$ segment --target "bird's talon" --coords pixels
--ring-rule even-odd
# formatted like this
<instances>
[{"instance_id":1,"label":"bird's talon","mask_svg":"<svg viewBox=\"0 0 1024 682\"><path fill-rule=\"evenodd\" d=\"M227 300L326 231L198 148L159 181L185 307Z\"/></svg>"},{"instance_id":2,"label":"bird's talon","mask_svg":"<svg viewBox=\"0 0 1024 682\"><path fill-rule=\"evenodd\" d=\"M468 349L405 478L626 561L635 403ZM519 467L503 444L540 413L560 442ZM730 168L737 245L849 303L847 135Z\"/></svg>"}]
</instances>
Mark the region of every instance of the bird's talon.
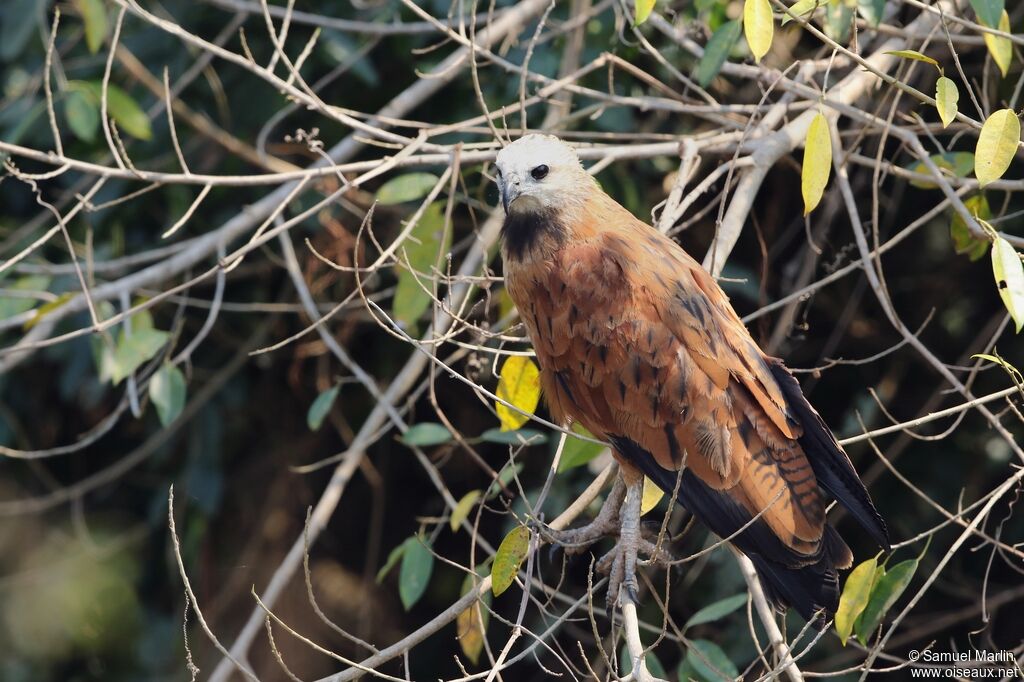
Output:
<instances>
[{"instance_id":1,"label":"bird's talon","mask_svg":"<svg viewBox=\"0 0 1024 682\"><path fill-rule=\"evenodd\" d=\"M634 580L632 583L628 583L624 585L626 594L633 604L639 604L638 586Z\"/></svg>"},{"instance_id":2,"label":"bird's talon","mask_svg":"<svg viewBox=\"0 0 1024 682\"><path fill-rule=\"evenodd\" d=\"M566 554L563 546L557 543L552 543L547 550L547 554L548 562L552 564L561 563Z\"/></svg>"},{"instance_id":3,"label":"bird's talon","mask_svg":"<svg viewBox=\"0 0 1024 682\"><path fill-rule=\"evenodd\" d=\"M609 622L614 623L614 616L616 604L614 599L606 599L605 614Z\"/></svg>"}]
</instances>

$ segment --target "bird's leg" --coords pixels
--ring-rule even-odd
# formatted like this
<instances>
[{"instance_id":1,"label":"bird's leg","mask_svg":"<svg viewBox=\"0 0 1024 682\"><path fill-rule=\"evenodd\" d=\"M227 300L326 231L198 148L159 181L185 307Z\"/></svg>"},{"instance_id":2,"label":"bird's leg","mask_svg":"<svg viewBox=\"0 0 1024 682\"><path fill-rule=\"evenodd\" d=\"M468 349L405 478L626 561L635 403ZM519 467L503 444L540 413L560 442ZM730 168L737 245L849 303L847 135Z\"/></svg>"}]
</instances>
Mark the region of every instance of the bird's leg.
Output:
<instances>
[{"instance_id":1,"label":"bird's leg","mask_svg":"<svg viewBox=\"0 0 1024 682\"><path fill-rule=\"evenodd\" d=\"M596 570L609 576L609 582L606 600L609 614L613 611L623 587L633 602L637 601L637 589L636 568L638 561L638 553L648 557L640 563L664 565L671 557L668 551L643 537L640 520L644 478L638 471L623 469L596 518L589 524L580 528L563 531L554 531L544 527L541 532L557 547L561 547L568 554L580 554L601 538L618 535L616 545L596 563Z\"/></svg>"},{"instance_id":2,"label":"bird's leg","mask_svg":"<svg viewBox=\"0 0 1024 682\"><path fill-rule=\"evenodd\" d=\"M625 483L625 496L619 512L619 539L615 547L598 564L598 570L608 570L609 582L606 601L610 612L618 600L620 590L624 588L629 596L634 602L638 602L636 573L637 555L641 542L640 526L641 504L643 489L643 475Z\"/></svg>"},{"instance_id":3,"label":"bird's leg","mask_svg":"<svg viewBox=\"0 0 1024 682\"><path fill-rule=\"evenodd\" d=\"M619 538L614 548L597 563L596 569L610 576L606 598L606 607L610 617L624 589L626 594L634 603L638 603L638 582L636 576L637 564L667 566L672 557L666 549L642 536L641 513L644 482L644 477L637 472L624 471L625 483L625 496L619 512ZM639 560L638 555L646 556Z\"/></svg>"},{"instance_id":4,"label":"bird's leg","mask_svg":"<svg viewBox=\"0 0 1024 682\"><path fill-rule=\"evenodd\" d=\"M617 475L613 487L593 522L579 528L560 531L544 529L544 533L552 543L564 549L567 554L578 554L583 552L591 545L604 537L618 535L620 510L626 493L626 486L621 477Z\"/></svg>"}]
</instances>

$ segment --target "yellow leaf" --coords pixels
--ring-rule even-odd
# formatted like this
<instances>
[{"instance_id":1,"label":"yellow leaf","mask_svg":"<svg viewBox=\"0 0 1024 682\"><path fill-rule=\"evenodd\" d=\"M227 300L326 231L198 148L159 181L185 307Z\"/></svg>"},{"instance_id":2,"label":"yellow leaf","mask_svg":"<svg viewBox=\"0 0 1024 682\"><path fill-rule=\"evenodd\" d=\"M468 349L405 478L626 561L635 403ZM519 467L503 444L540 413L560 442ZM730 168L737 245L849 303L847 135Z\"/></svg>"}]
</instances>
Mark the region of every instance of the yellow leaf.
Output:
<instances>
[{"instance_id":1,"label":"yellow leaf","mask_svg":"<svg viewBox=\"0 0 1024 682\"><path fill-rule=\"evenodd\" d=\"M495 555L491 571L492 585L491 585L494 596L498 596L506 590L514 581L519 569L529 550L530 530L524 526L519 526L509 532L500 545Z\"/></svg>"},{"instance_id":2,"label":"yellow leaf","mask_svg":"<svg viewBox=\"0 0 1024 682\"><path fill-rule=\"evenodd\" d=\"M760 60L770 49L773 37L774 23L771 7L769 0L745 0L744 7L744 31L747 42L756 61Z\"/></svg>"},{"instance_id":3,"label":"yellow leaf","mask_svg":"<svg viewBox=\"0 0 1024 682\"><path fill-rule=\"evenodd\" d=\"M953 211L950 226L950 232L956 254L965 254L973 261L977 260L984 256L990 245L988 239L976 237L970 230L965 220L957 211ZM964 200L964 205L970 214L981 220L987 220L991 218L991 210L985 194L981 193L968 198Z\"/></svg>"},{"instance_id":4,"label":"yellow leaf","mask_svg":"<svg viewBox=\"0 0 1024 682\"><path fill-rule=\"evenodd\" d=\"M527 414L522 414L500 403L496 403L496 408L500 421L502 431L513 431L525 424L536 408L539 401L540 391L540 379L538 367L528 358L520 356L508 357L501 370L501 376L496 392L497 397L513 405Z\"/></svg>"},{"instance_id":5,"label":"yellow leaf","mask_svg":"<svg viewBox=\"0 0 1024 682\"><path fill-rule=\"evenodd\" d=\"M998 36L985 32L983 35L985 43L993 59L997 65L1004 78L1007 76L1012 59L1012 42L1007 38ZM1009 17L1007 11L1003 10L999 23L998 30L1009 33L1010 29Z\"/></svg>"},{"instance_id":6,"label":"yellow leaf","mask_svg":"<svg viewBox=\"0 0 1024 682\"><path fill-rule=\"evenodd\" d=\"M645 22L652 12L656 4L655 0L636 0L635 5L635 25L638 26Z\"/></svg>"},{"instance_id":7,"label":"yellow leaf","mask_svg":"<svg viewBox=\"0 0 1024 682\"><path fill-rule=\"evenodd\" d=\"M854 624L867 605L874 580L877 564L877 557L861 563L855 567L846 580L834 621L837 633L844 647L853 629Z\"/></svg>"},{"instance_id":8,"label":"yellow leaf","mask_svg":"<svg viewBox=\"0 0 1024 682\"><path fill-rule=\"evenodd\" d=\"M1013 380L1018 385L1024 382L1024 375L1014 366L998 355L980 353L971 355L972 359L983 359L993 363L1001 367Z\"/></svg>"},{"instance_id":9,"label":"yellow leaf","mask_svg":"<svg viewBox=\"0 0 1024 682\"><path fill-rule=\"evenodd\" d=\"M799 0L788 9L790 13L798 17L802 17L811 13L818 7L827 3L827 0ZM781 20L781 25L784 26L794 18L785 13Z\"/></svg>"},{"instance_id":10,"label":"yellow leaf","mask_svg":"<svg viewBox=\"0 0 1024 682\"><path fill-rule=\"evenodd\" d=\"M449 521L451 530L456 531L464 520L467 518L475 503L479 499L482 494L480 490L473 490L463 496L457 503L451 514Z\"/></svg>"},{"instance_id":11,"label":"yellow leaf","mask_svg":"<svg viewBox=\"0 0 1024 682\"><path fill-rule=\"evenodd\" d=\"M801 179L801 188L805 206L804 215L809 214L819 203L829 179L832 167L832 149L828 122L823 114L818 113L814 118L809 126L805 143Z\"/></svg>"},{"instance_id":12,"label":"yellow leaf","mask_svg":"<svg viewBox=\"0 0 1024 682\"><path fill-rule=\"evenodd\" d=\"M73 4L78 11L84 23L86 43L89 52L93 54L97 53L103 42L108 32L108 21L105 8L102 0L74 0Z\"/></svg>"},{"instance_id":13,"label":"yellow leaf","mask_svg":"<svg viewBox=\"0 0 1024 682\"><path fill-rule=\"evenodd\" d=\"M1008 108L992 113L985 122L979 137L975 154L975 174L981 186L999 179L1006 171L1015 155L1020 141L1021 127L1015 113Z\"/></svg>"},{"instance_id":14,"label":"yellow leaf","mask_svg":"<svg viewBox=\"0 0 1024 682\"><path fill-rule=\"evenodd\" d=\"M992 258L993 272L1002 301L1013 319L1018 333L1024 326L1024 268L1019 255L1014 248L1007 240L997 236L992 246Z\"/></svg>"},{"instance_id":15,"label":"yellow leaf","mask_svg":"<svg viewBox=\"0 0 1024 682\"><path fill-rule=\"evenodd\" d=\"M31 330L34 327L47 315L65 304L75 296L72 292L65 292L58 296L57 298L42 305L34 311L32 317L25 321L22 326L25 331Z\"/></svg>"},{"instance_id":16,"label":"yellow leaf","mask_svg":"<svg viewBox=\"0 0 1024 682\"><path fill-rule=\"evenodd\" d=\"M925 62L937 67L939 66L938 62L934 59L914 50L898 50L894 51L888 51L884 53L902 58Z\"/></svg>"},{"instance_id":17,"label":"yellow leaf","mask_svg":"<svg viewBox=\"0 0 1024 682\"><path fill-rule=\"evenodd\" d=\"M457 616L457 636L461 649L474 664L478 662L484 641L484 632L479 619L478 605L474 603Z\"/></svg>"},{"instance_id":18,"label":"yellow leaf","mask_svg":"<svg viewBox=\"0 0 1024 682\"><path fill-rule=\"evenodd\" d=\"M489 605L491 601L490 593L485 593L479 601L475 601L457 616L457 636L461 649L473 663L477 664L482 651L489 617L489 612L485 605ZM463 596L476 587L474 574L469 574L464 581L460 597Z\"/></svg>"},{"instance_id":19,"label":"yellow leaf","mask_svg":"<svg viewBox=\"0 0 1024 682\"><path fill-rule=\"evenodd\" d=\"M517 309L506 288L502 287L498 295L498 316L499 320L508 318L511 313Z\"/></svg>"},{"instance_id":20,"label":"yellow leaf","mask_svg":"<svg viewBox=\"0 0 1024 682\"><path fill-rule=\"evenodd\" d=\"M656 507L664 495L664 491L659 487L650 479L645 476L644 481L641 505L641 515L645 515Z\"/></svg>"},{"instance_id":21,"label":"yellow leaf","mask_svg":"<svg viewBox=\"0 0 1024 682\"><path fill-rule=\"evenodd\" d=\"M945 129L955 118L958 110L958 105L959 93L956 84L949 78L943 76L938 79L936 86L936 106Z\"/></svg>"}]
</instances>

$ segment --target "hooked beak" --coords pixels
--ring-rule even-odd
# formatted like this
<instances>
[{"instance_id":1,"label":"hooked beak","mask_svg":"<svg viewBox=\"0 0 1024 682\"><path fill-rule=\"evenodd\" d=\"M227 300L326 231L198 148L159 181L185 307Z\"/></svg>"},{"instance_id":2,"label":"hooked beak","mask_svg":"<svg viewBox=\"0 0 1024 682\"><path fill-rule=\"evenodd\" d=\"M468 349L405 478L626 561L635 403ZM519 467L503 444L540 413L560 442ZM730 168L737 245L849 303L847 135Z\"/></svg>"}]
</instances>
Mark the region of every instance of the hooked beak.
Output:
<instances>
[{"instance_id":1,"label":"hooked beak","mask_svg":"<svg viewBox=\"0 0 1024 682\"><path fill-rule=\"evenodd\" d=\"M513 176L502 179L499 184L502 204L505 212L507 215L510 205L521 195L521 184L519 180Z\"/></svg>"}]
</instances>

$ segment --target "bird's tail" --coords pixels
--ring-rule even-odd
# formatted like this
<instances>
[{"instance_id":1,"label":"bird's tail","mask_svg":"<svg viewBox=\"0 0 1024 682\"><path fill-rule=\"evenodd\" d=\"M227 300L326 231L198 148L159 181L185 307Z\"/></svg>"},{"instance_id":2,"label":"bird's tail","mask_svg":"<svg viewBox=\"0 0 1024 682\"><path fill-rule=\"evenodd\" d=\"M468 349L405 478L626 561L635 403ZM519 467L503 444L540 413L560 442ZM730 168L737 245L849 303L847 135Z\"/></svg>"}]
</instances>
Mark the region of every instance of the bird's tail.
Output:
<instances>
[{"instance_id":1,"label":"bird's tail","mask_svg":"<svg viewBox=\"0 0 1024 682\"><path fill-rule=\"evenodd\" d=\"M818 630L822 630L838 608L840 593L837 568L847 568L852 562L852 553L840 536L832 527L826 525L822 558L813 564L797 568L793 568L753 553L748 554L755 568L767 598L777 610L782 611L788 606L793 608Z\"/></svg>"}]
</instances>

